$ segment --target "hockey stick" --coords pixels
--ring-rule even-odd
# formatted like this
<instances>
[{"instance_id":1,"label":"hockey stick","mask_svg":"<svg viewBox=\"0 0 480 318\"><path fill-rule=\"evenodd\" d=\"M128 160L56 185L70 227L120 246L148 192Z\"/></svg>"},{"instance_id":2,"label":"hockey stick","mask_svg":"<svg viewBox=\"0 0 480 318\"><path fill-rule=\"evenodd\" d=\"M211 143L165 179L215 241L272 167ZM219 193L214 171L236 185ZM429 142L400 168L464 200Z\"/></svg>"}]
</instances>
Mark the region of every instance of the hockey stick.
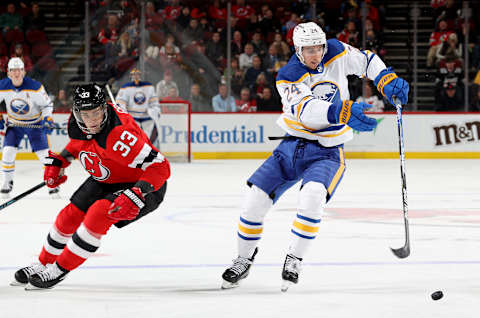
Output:
<instances>
[{"instance_id":1,"label":"hockey stick","mask_svg":"<svg viewBox=\"0 0 480 318\"><path fill-rule=\"evenodd\" d=\"M51 129L64 129L67 127L49 127L42 125L28 124L24 125L20 124L8 124L7 127L12 127L27 128L31 128L44 129L42 128Z\"/></svg>"},{"instance_id":2,"label":"hockey stick","mask_svg":"<svg viewBox=\"0 0 480 318\"><path fill-rule=\"evenodd\" d=\"M0 205L0 210L1 210L7 207L23 198L28 195L32 193L46 185L46 183L44 180L43 182L22 193L18 195L10 200Z\"/></svg>"},{"instance_id":3,"label":"hockey stick","mask_svg":"<svg viewBox=\"0 0 480 318\"><path fill-rule=\"evenodd\" d=\"M392 252L399 258L405 258L409 256L410 252L409 226L408 215L407 189L406 187L405 164L405 157L404 142L403 131L402 110L402 106L399 100L394 96L394 100L397 112L397 121L399 141L400 165L402 188L403 212L404 225L405 229L405 243L403 247L396 249L391 248Z\"/></svg>"}]
</instances>

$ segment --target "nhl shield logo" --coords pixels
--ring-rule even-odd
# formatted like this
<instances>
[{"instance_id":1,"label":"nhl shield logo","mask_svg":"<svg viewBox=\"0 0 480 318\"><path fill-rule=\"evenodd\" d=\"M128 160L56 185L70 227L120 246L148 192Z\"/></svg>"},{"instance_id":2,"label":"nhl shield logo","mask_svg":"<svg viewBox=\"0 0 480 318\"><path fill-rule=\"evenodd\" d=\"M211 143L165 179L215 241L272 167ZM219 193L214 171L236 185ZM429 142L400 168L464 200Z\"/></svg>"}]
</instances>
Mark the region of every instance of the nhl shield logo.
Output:
<instances>
[{"instance_id":1,"label":"nhl shield logo","mask_svg":"<svg viewBox=\"0 0 480 318\"><path fill-rule=\"evenodd\" d=\"M79 160L82 165L88 173L90 173L92 177L96 180L101 181L108 179L110 173L109 169L104 166L101 161L97 154L92 152L81 151L79 154Z\"/></svg>"},{"instance_id":2,"label":"nhl shield logo","mask_svg":"<svg viewBox=\"0 0 480 318\"><path fill-rule=\"evenodd\" d=\"M316 84L315 84L312 90L315 96L322 100L332 103L337 101L340 100L340 96L339 91L337 85L331 82L320 82Z\"/></svg>"}]
</instances>

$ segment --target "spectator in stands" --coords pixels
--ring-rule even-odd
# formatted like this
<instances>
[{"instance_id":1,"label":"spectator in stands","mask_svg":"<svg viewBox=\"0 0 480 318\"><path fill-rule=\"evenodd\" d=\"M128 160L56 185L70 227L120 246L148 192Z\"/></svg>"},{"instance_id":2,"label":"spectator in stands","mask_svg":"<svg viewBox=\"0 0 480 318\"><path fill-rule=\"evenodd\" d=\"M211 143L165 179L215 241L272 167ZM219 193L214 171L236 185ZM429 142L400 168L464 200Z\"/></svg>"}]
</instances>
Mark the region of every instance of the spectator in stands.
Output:
<instances>
[{"instance_id":1,"label":"spectator in stands","mask_svg":"<svg viewBox=\"0 0 480 318\"><path fill-rule=\"evenodd\" d=\"M337 35L338 40L358 48L359 42L359 33L356 28L355 23L352 21L348 21L345 26L344 30L338 34Z\"/></svg>"},{"instance_id":2,"label":"spectator in stands","mask_svg":"<svg viewBox=\"0 0 480 318\"><path fill-rule=\"evenodd\" d=\"M236 103L234 97L230 95L229 97L227 94L227 87L224 83L220 83L218 89L218 94L213 97L212 100L213 111L216 112L236 112Z\"/></svg>"},{"instance_id":3,"label":"spectator in stands","mask_svg":"<svg viewBox=\"0 0 480 318\"><path fill-rule=\"evenodd\" d=\"M39 2L32 2L31 7L31 12L27 15L25 23L25 29L28 30L44 30L46 18L38 3Z\"/></svg>"},{"instance_id":4,"label":"spectator in stands","mask_svg":"<svg viewBox=\"0 0 480 318\"><path fill-rule=\"evenodd\" d=\"M265 14L265 15L261 21L259 22L259 26L261 33L265 36L272 32L280 32L281 28L279 21L274 18L273 13L271 9L268 9Z\"/></svg>"},{"instance_id":5,"label":"spectator in stands","mask_svg":"<svg viewBox=\"0 0 480 318\"><path fill-rule=\"evenodd\" d=\"M266 55L267 51L267 47L265 42L262 40L262 36L260 32L256 32L254 33L253 34L252 39L250 43L252 44L255 54L261 57L262 58Z\"/></svg>"},{"instance_id":6,"label":"spectator in stands","mask_svg":"<svg viewBox=\"0 0 480 318\"><path fill-rule=\"evenodd\" d=\"M245 0L236 0L236 4L232 5L232 8L231 8L233 16L237 19L237 26L240 28L245 28L247 24L247 21L251 15L255 15L255 12L253 8L249 5L245 3Z\"/></svg>"},{"instance_id":7,"label":"spectator in stands","mask_svg":"<svg viewBox=\"0 0 480 318\"><path fill-rule=\"evenodd\" d=\"M243 47L243 43L242 34L241 32L237 30L238 31L234 31L231 46L231 53L233 57L238 58L239 58L240 54L242 54L244 50Z\"/></svg>"},{"instance_id":8,"label":"spectator in stands","mask_svg":"<svg viewBox=\"0 0 480 318\"><path fill-rule=\"evenodd\" d=\"M445 6L440 9L441 12L439 16L438 15L438 20L445 20L448 26L448 28L454 30L457 25L459 15L458 15L461 9L461 7L460 3L459 3L454 0L447 0L445 4Z\"/></svg>"},{"instance_id":9,"label":"spectator in stands","mask_svg":"<svg viewBox=\"0 0 480 318\"><path fill-rule=\"evenodd\" d=\"M374 28L375 31L380 31L381 27L380 20L380 18L378 10L375 6L372 5L372 1L370 0L365 0L365 3L368 14L367 13L367 18L372 21Z\"/></svg>"},{"instance_id":10,"label":"spectator in stands","mask_svg":"<svg viewBox=\"0 0 480 318\"><path fill-rule=\"evenodd\" d=\"M23 45L22 43L17 43L16 45L15 43L15 48L13 53L10 58L16 57L21 58L24 63L24 69L28 76L31 76L31 73L33 69L33 64L31 59L28 55L24 54L24 50Z\"/></svg>"},{"instance_id":11,"label":"spectator in stands","mask_svg":"<svg viewBox=\"0 0 480 318\"><path fill-rule=\"evenodd\" d=\"M7 5L7 12L3 13L0 17L0 28L3 32L4 33L8 32L10 30L18 30L22 29L23 25L23 19L20 14L19 15L16 11L15 3L10 1Z\"/></svg>"},{"instance_id":12,"label":"spectator in stands","mask_svg":"<svg viewBox=\"0 0 480 318\"><path fill-rule=\"evenodd\" d=\"M67 98L67 95L64 89L60 89L58 92L57 96L54 100L54 111L67 112L71 111L72 106L72 102Z\"/></svg>"},{"instance_id":13,"label":"spectator in stands","mask_svg":"<svg viewBox=\"0 0 480 318\"><path fill-rule=\"evenodd\" d=\"M284 60L288 60L290 57L292 53L292 51L289 46L283 39L281 33L275 33L274 38L273 44L277 46L277 52L279 55L280 59Z\"/></svg>"},{"instance_id":14,"label":"spectator in stands","mask_svg":"<svg viewBox=\"0 0 480 318\"><path fill-rule=\"evenodd\" d=\"M128 32L123 32L120 36L120 37L116 44L116 49L118 57L132 57L137 55L137 52L138 44L133 42Z\"/></svg>"},{"instance_id":15,"label":"spectator in stands","mask_svg":"<svg viewBox=\"0 0 480 318\"><path fill-rule=\"evenodd\" d=\"M378 38L377 37L374 30L372 29L371 29L366 31L366 49L370 50L381 57L383 60L386 52L385 50L382 46L382 41Z\"/></svg>"},{"instance_id":16,"label":"spectator in stands","mask_svg":"<svg viewBox=\"0 0 480 318\"><path fill-rule=\"evenodd\" d=\"M179 16L178 16L176 20L176 24L180 27L180 30L185 30L188 26L191 20L190 12L190 8L188 6L184 6L181 10L181 12Z\"/></svg>"},{"instance_id":17,"label":"spectator in stands","mask_svg":"<svg viewBox=\"0 0 480 318\"><path fill-rule=\"evenodd\" d=\"M253 57L252 67L248 68L246 72L245 73L245 78L244 82L245 86L250 87L252 87L255 83L257 78L260 73L264 72L266 71L262 68L261 61L260 57L256 56Z\"/></svg>"},{"instance_id":18,"label":"spectator in stands","mask_svg":"<svg viewBox=\"0 0 480 318\"><path fill-rule=\"evenodd\" d=\"M439 62L446 58L446 55L451 56L455 59L460 60L462 60L462 45L458 43L458 38L457 34L452 32L453 33L450 33L446 39L441 45L436 54L437 62Z\"/></svg>"},{"instance_id":19,"label":"spectator in stands","mask_svg":"<svg viewBox=\"0 0 480 318\"><path fill-rule=\"evenodd\" d=\"M162 66L164 70L168 70L169 69L175 71L177 71L182 65L182 58L180 54L180 50L173 44L167 41L164 46L160 49L159 59Z\"/></svg>"},{"instance_id":20,"label":"spectator in stands","mask_svg":"<svg viewBox=\"0 0 480 318\"><path fill-rule=\"evenodd\" d=\"M106 28L102 29L99 33L97 37L99 42L105 45L109 44L113 44L118 40L119 34L118 23L118 19L116 15L110 14L107 19L108 23Z\"/></svg>"},{"instance_id":21,"label":"spectator in stands","mask_svg":"<svg viewBox=\"0 0 480 318\"><path fill-rule=\"evenodd\" d=\"M365 111L368 112L383 112L385 107L383 100L378 97L374 92L371 80L364 80L363 85L363 91L364 95L363 96L359 96L356 100L356 102L363 102L371 105L373 106Z\"/></svg>"},{"instance_id":22,"label":"spectator in stands","mask_svg":"<svg viewBox=\"0 0 480 318\"><path fill-rule=\"evenodd\" d=\"M286 24L285 23L286 32L288 32L296 26L299 22L299 17L297 13L292 13L289 20L288 20Z\"/></svg>"},{"instance_id":23,"label":"spectator in stands","mask_svg":"<svg viewBox=\"0 0 480 318\"><path fill-rule=\"evenodd\" d=\"M212 110L211 101L206 98L206 96L202 95L199 84L194 83L191 87L190 92L189 100L191 104L191 111L194 112L211 112Z\"/></svg>"},{"instance_id":24,"label":"spectator in stands","mask_svg":"<svg viewBox=\"0 0 480 318\"><path fill-rule=\"evenodd\" d=\"M254 52L254 48L252 44L248 43L245 46L244 51L239 57L239 65L240 69L244 71L249 68L253 65L253 58L258 55Z\"/></svg>"},{"instance_id":25,"label":"spectator in stands","mask_svg":"<svg viewBox=\"0 0 480 318\"><path fill-rule=\"evenodd\" d=\"M257 95L257 112L280 112L282 108L279 100L276 96L276 94L272 94L272 88L268 87L264 87L261 95Z\"/></svg>"},{"instance_id":26,"label":"spectator in stands","mask_svg":"<svg viewBox=\"0 0 480 318\"><path fill-rule=\"evenodd\" d=\"M230 71L231 81L231 86L232 94L235 96L239 96L240 94L241 87L243 86L244 78L244 72L239 68L239 64L238 59L233 58L231 61L231 67ZM224 77L226 81L227 78L227 67L224 72Z\"/></svg>"},{"instance_id":27,"label":"spectator in stands","mask_svg":"<svg viewBox=\"0 0 480 318\"><path fill-rule=\"evenodd\" d=\"M269 75L270 78L275 78L276 74L281 67L286 64L286 61L280 58L280 57L277 50L277 45L273 44L271 44L268 50L268 54L264 57L263 62L263 66L266 70Z\"/></svg>"},{"instance_id":28,"label":"spectator in stands","mask_svg":"<svg viewBox=\"0 0 480 318\"><path fill-rule=\"evenodd\" d=\"M156 87L157 95L160 100L167 96L168 96L170 88L175 87L178 92L178 87L176 83L173 80L172 71L168 69L164 71L164 79L157 83Z\"/></svg>"},{"instance_id":29,"label":"spectator in stands","mask_svg":"<svg viewBox=\"0 0 480 318\"><path fill-rule=\"evenodd\" d=\"M257 96L262 94L265 87L270 87L270 85L267 79L267 77L265 73L263 72L259 74L258 75L254 85L250 88L253 96L256 98Z\"/></svg>"},{"instance_id":30,"label":"spectator in stands","mask_svg":"<svg viewBox=\"0 0 480 318\"><path fill-rule=\"evenodd\" d=\"M215 29L216 28L222 28L226 26L227 13L225 8L220 7L220 0L213 0L213 4L209 5L208 10L208 15L214 22Z\"/></svg>"},{"instance_id":31,"label":"spectator in stands","mask_svg":"<svg viewBox=\"0 0 480 318\"><path fill-rule=\"evenodd\" d=\"M179 96L178 88L174 86L168 88L168 94L159 100L164 101L180 101L184 100Z\"/></svg>"},{"instance_id":32,"label":"spectator in stands","mask_svg":"<svg viewBox=\"0 0 480 318\"><path fill-rule=\"evenodd\" d=\"M242 87L240 95L240 99L236 101L237 106L237 110L240 112L256 112L257 110L256 100L252 98L251 99L250 89L247 87Z\"/></svg>"},{"instance_id":33,"label":"spectator in stands","mask_svg":"<svg viewBox=\"0 0 480 318\"><path fill-rule=\"evenodd\" d=\"M440 98L437 104L437 111L460 111L464 109L464 100L463 91L458 87L457 83L453 81L449 81L447 78L444 83L444 88L440 94Z\"/></svg>"},{"instance_id":34,"label":"spectator in stands","mask_svg":"<svg viewBox=\"0 0 480 318\"><path fill-rule=\"evenodd\" d=\"M155 10L155 6L153 2L149 1L146 3L145 10L145 26L147 30L161 30L163 25L163 19L162 15Z\"/></svg>"},{"instance_id":35,"label":"spectator in stands","mask_svg":"<svg viewBox=\"0 0 480 318\"><path fill-rule=\"evenodd\" d=\"M437 52L441 46L442 42L444 42L453 31L447 29L448 26L446 21L443 19L438 22L437 30L431 33L429 43L430 47L427 54L427 61L426 63L427 67L432 67L435 65Z\"/></svg>"},{"instance_id":36,"label":"spectator in stands","mask_svg":"<svg viewBox=\"0 0 480 318\"><path fill-rule=\"evenodd\" d=\"M225 66L226 60L225 53L226 49L224 43L221 42L220 33L218 32L214 32L211 39L206 46L206 54L209 59L219 70L223 70Z\"/></svg>"},{"instance_id":37,"label":"spectator in stands","mask_svg":"<svg viewBox=\"0 0 480 318\"><path fill-rule=\"evenodd\" d=\"M188 26L185 29L183 33L183 38L184 40L182 45L187 46L191 44L195 44L201 42L203 42L203 30L199 27L199 23L197 19L191 19Z\"/></svg>"},{"instance_id":38,"label":"spectator in stands","mask_svg":"<svg viewBox=\"0 0 480 318\"><path fill-rule=\"evenodd\" d=\"M436 75L435 90L435 95L434 93L436 103L438 103L441 97L440 93L444 90L444 81L448 78L450 82L453 81L458 85L462 85L463 89L462 80L464 76L461 62L452 56L447 56L447 58L439 63L439 67Z\"/></svg>"},{"instance_id":39,"label":"spectator in stands","mask_svg":"<svg viewBox=\"0 0 480 318\"><path fill-rule=\"evenodd\" d=\"M165 7L164 11L165 19L169 21L174 21L180 16L182 8L180 4L180 0L171 0L169 1L170 3Z\"/></svg>"}]
</instances>

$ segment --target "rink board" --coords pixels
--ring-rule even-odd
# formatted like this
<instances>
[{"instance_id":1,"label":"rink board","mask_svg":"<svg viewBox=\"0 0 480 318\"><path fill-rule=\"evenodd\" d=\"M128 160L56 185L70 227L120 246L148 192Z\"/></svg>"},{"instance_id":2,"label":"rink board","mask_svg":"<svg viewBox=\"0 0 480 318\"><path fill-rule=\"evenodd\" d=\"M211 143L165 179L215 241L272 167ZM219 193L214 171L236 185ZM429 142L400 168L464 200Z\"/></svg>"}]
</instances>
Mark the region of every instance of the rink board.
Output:
<instances>
[{"instance_id":1,"label":"rink board","mask_svg":"<svg viewBox=\"0 0 480 318\"><path fill-rule=\"evenodd\" d=\"M268 136L280 136L285 133L275 124L279 114L275 113L261 114L235 113L200 113L191 115L191 130L190 134L193 159L256 159L268 157L280 141L269 141ZM406 158L480 158L480 114L466 113L450 113L446 114L426 113L415 114L403 114ZM398 136L396 115L392 113L378 113L370 115L377 119L378 126L373 132L363 133L355 132L354 139L345 144L345 150L347 158L398 158ZM184 114L164 114L160 120L159 131L159 136L162 148L177 151L185 149L189 133L185 129ZM49 135L50 144L53 150L61 151L68 141L66 127L69 114L54 114L54 119L58 126L65 128L52 131ZM20 145L17 159L31 159L35 157L26 138Z\"/></svg>"}]
</instances>

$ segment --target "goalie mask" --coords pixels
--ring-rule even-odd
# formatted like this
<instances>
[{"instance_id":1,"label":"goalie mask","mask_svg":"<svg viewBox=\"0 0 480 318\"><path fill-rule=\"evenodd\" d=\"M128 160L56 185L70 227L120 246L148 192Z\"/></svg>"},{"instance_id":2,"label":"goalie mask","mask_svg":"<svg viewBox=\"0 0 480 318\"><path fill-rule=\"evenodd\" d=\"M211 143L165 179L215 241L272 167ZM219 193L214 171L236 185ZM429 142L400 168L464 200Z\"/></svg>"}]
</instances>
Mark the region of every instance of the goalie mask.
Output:
<instances>
[{"instance_id":1,"label":"goalie mask","mask_svg":"<svg viewBox=\"0 0 480 318\"><path fill-rule=\"evenodd\" d=\"M132 81L136 84L138 84L140 82L141 78L141 74L142 74L140 70L136 68L133 68L130 73L131 81Z\"/></svg>"},{"instance_id":2,"label":"goalie mask","mask_svg":"<svg viewBox=\"0 0 480 318\"><path fill-rule=\"evenodd\" d=\"M323 51L322 60L325 55L327 50L326 41L326 36L322 29L314 22L308 22L299 24L294 28L293 37L293 42L295 47L295 51L297 56L301 63L305 65L305 59L303 55L302 51L304 47L322 45L323 47Z\"/></svg>"},{"instance_id":3,"label":"goalie mask","mask_svg":"<svg viewBox=\"0 0 480 318\"><path fill-rule=\"evenodd\" d=\"M73 114L80 129L87 134L95 134L101 132L107 121L107 107L105 95L101 87L96 84L77 85L74 91ZM91 111L97 109L99 110L97 112Z\"/></svg>"}]
</instances>

